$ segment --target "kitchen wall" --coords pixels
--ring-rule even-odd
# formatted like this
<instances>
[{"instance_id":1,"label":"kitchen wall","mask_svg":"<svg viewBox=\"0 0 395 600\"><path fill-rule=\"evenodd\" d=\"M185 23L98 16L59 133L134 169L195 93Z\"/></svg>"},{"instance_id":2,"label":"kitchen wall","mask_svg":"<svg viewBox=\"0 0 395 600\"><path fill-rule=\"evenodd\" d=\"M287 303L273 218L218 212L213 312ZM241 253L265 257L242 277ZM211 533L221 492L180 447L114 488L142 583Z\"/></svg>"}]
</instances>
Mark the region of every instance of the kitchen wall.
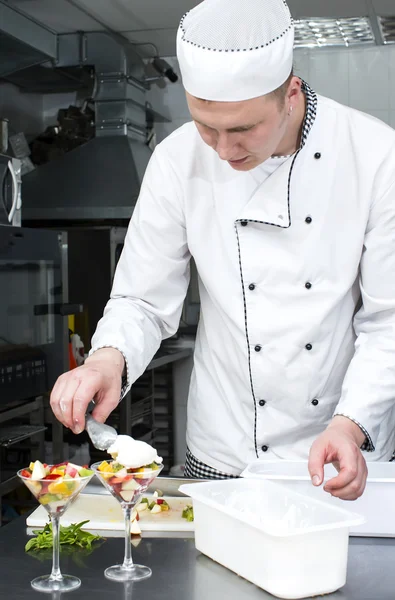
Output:
<instances>
[{"instance_id":1,"label":"kitchen wall","mask_svg":"<svg viewBox=\"0 0 395 600\"><path fill-rule=\"evenodd\" d=\"M39 94L29 94L23 93L14 85L7 83L0 83L0 117L5 117L9 119L10 130L10 134L23 131L29 139L43 130L43 96Z\"/></svg>"},{"instance_id":2,"label":"kitchen wall","mask_svg":"<svg viewBox=\"0 0 395 600\"><path fill-rule=\"evenodd\" d=\"M176 57L166 57L167 61L178 75L179 79L177 83L172 83L167 80L152 84L151 90L147 92L147 99L159 112L164 105L166 113L170 115L171 123L156 123L155 128L158 142L162 141L168 135L182 125L190 120L190 117L183 87L182 88L180 73Z\"/></svg>"},{"instance_id":3,"label":"kitchen wall","mask_svg":"<svg viewBox=\"0 0 395 600\"><path fill-rule=\"evenodd\" d=\"M295 74L303 78L319 93L345 104L368 113L382 120L395 128L395 45L360 49L317 50L309 49L300 49L295 51ZM172 118L172 123L156 124L158 142L190 119L183 89L180 81L175 84L167 83L165 89L160 88L155 83L149 93L149 99L159 109L164 103ZM172 57L167 59L177 73L179 72L176 58Z\"/></svg>"},{"instance_id":4,"label":"kitchen wall","mask_svg":"<svg viewBox=\"0 0 395 600\"><path fill-rule=\"evenodd\" d=\"M389 46L360 49L329 51L300 50L296 52L295 69L297 74L305 78L318 93L332 98L342 103L372 115L380 119L395 128L395 45Z\"/></svg>"}]
</instances>

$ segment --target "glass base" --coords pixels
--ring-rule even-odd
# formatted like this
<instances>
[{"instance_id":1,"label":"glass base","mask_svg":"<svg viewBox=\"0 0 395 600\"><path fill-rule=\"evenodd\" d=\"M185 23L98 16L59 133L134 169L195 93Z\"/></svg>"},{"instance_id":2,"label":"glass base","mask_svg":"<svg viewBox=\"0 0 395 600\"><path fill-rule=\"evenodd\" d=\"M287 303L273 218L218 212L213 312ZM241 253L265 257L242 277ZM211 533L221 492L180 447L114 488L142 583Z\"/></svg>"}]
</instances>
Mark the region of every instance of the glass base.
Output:
<instances>
[{"instance_id":1,"label":"glass base","mask_svg":"<svg viewBox=\"0 0 395 600\"><path fill-rule=\"evenodd\" d=\"M31 585L35 590L46 593L51 593L55 591L59 591L63 593L77 589L81 586L81 580L76 577L68 575L62 575L61 579L57 580L53 579L52 580L50 575L38 577L31 581Z\"/></svg>"},{"instance_id":2,"label":"glass base","mask_svg":"<svg viewBox=\"0 0 395 600\"><path fill-rule=\"evenodd\" d=\"M138 581L150 577L152 573L151 569L148 567L140 565L134 565L132 568L126 569L121 565L118 565L107 568L104 573L106 578L111 580L118 581Z\"/></svg>"}]
</instances>

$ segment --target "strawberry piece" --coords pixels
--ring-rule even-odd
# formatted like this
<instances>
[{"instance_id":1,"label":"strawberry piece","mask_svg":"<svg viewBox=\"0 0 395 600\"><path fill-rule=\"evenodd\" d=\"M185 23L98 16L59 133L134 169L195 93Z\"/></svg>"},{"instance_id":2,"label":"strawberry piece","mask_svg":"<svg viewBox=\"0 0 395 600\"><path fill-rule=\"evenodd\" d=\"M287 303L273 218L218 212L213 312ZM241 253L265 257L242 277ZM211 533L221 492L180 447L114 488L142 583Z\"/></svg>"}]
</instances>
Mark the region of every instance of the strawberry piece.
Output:
<instances>
[{"instance_id":1,"label":"strawberry piece","mask_svg":"<svg viewBox=\"0 0 395 600\"><path fill-rule=\"evenodd\" d=\"M158 498L156 502L157 502L158 505L162 505L164 502L164 500L160 498Z\"/></svg>"},{"instance_id":2,"label":"strawberry piece","mask_svg":"<svg viewBox=\"0 0 395 600\"><path fill-rule=\"evenodd\" d=\"M63 476L59 474L49 474L43 479L46 480L52 480L57 479Z\"/></svg>"},{"instance_id":3,"label":"strawberry piece","mask_svg":"<svg viewBox=\"0 0 395 600\"><path fill-rule=\"evenodd\" d=\"M120 484L130 480L134 478L133 477L131 474L130 476L126 476L121 478L114 476L110 481L111 485L116 484Z\"/></svg>"},{"instance_id":4,"label":"strawberry piece","mask_svg":"<svg viewBox=\"0 0 395 600\"><path fill-rule=\"evenodd\" d=\"M24 477L29 478L31 477L31 473L28 470L24 469L21 471L21 475Z\"/></svg>"}]
</instances>

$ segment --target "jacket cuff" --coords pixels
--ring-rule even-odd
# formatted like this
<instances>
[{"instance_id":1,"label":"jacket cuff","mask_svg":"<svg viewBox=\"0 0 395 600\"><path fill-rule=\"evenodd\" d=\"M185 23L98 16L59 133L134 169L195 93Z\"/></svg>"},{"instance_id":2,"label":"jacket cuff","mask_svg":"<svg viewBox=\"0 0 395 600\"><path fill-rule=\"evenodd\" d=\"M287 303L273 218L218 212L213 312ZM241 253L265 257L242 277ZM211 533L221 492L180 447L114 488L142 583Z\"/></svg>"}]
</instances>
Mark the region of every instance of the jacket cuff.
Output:
<instances>
[{"instance_id":1,"label":"jacket cuff","mask_svg":"<svg viewBox=\"0 0 395 600\"><path fill-rule=\"evenodd\" d=\"M90 356L95 352L101 349L106 348L113 348L119 351L122 355L124 359L125 363L124 370L122 375L121 392L119 401L120 403L131 388L130 373L129 365L128 360L126 353L123 349L118 346L110 344L105 344L107 345L96 346L91 349L88 356Z\"/></svg>"},{"instance_id":2,"label":"jacket cuff","mask_svg":"<svg viewBox=\"0 0 395 600\"><path fill-rule=\"evenodd\" d=\"M375 447L369 433L361 423L360 423L354 418L347 414L336 412L333 416L333 417L338 416L342 416L347 418L355 423L361 430L365 435L365 440L360 449L367 452L371 452L375 451Z\"/></svg>"}]
</instances>

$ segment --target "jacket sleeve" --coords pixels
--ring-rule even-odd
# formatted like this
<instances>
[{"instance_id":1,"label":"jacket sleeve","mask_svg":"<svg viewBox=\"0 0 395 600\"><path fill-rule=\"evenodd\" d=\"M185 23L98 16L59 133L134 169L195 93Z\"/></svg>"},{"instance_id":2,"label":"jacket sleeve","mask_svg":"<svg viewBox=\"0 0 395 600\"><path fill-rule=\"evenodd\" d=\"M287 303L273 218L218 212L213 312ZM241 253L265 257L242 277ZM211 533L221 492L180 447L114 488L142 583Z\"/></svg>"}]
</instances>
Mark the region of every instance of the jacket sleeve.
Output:
<instances>
[{"instance_id":1,"label":"jacket sleeve","mask_svg":"<svg viewBox=\"0 0 395 600\"><path fill-rule=\"evenodd\" d=\"M367 441L365 448L369 451L374 451L382 422L394 405L395 399L395 182L392 182L378 199L372 204L365 236L360 266L360 283L362 306L355 316L354 327L357 336L354 355L344 379L341 397L335 413L350 418L359 425L366 435Z\"/></svg>"},{"instance_id":2,"label":"jacket sleeve","mask_svg":"<svg viewBox=\"0 0 395 600\"><path fill-rule=\"evenodd\" d=\"M177 331L189 280L189 259L181 190L175 173L170 162L163 155L159 145L150 160L142 185L140 195L129 226L123 250L115 274L111 295L92 339L92 347L90 354L103 347L114 347L121 351L125 359L127 378L122 390L122 398L133 383L144 371L158 349L162 340L172 336Z\"/></svg>"}]
</instances>

